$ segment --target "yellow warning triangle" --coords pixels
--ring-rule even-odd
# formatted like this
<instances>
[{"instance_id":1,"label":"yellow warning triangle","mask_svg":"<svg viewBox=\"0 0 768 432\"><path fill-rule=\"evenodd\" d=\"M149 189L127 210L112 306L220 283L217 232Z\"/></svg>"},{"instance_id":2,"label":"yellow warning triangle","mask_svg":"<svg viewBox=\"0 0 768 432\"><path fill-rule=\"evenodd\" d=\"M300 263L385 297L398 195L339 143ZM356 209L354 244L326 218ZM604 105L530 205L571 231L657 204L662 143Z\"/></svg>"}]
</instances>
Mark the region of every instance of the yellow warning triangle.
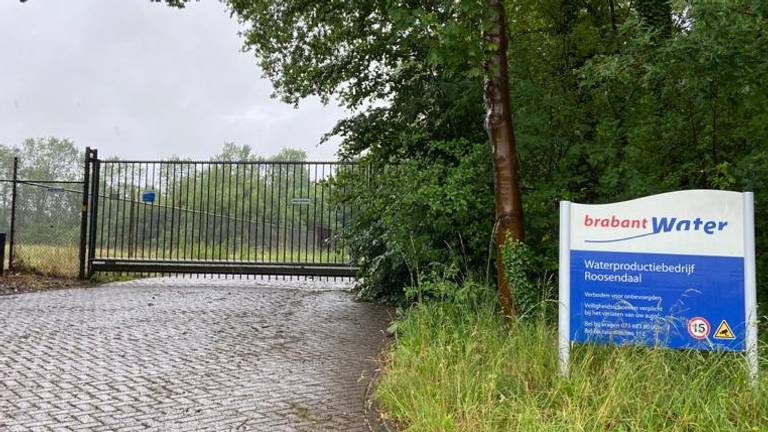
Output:
<instances>
[{"instance_id":1,"label":"yellow warning triangle","mask_svg":"<svg viewBox=\"0 0 768 432\"><path fill-rule=\"evenodd\" d=\"M734 339L736 338L734 333L727 322L728 321L722 320L720 324L714 334L714 339Z\"/></svg>"}]
</instances>

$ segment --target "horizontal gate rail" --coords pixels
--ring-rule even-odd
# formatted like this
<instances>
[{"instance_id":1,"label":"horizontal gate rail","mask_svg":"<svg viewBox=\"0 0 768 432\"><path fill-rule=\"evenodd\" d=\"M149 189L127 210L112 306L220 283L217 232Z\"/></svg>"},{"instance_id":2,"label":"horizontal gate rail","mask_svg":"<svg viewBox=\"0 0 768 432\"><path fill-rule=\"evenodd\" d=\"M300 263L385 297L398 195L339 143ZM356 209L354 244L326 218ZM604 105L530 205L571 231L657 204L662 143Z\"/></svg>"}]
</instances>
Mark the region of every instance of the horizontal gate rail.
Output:
<instances>
[{"instance_id":1,"label":"horizontal gate rail","mask_svg":"<svg viewBox=\"0 0 768 432\"><path fill-rule=\"evenodd\" d=\"M313 264L272 263L220 261L189 261L167 260L163 261L155 260L102 259L93 261L93 271L143 273L164 273L173 274L177 273L192 274L228 274L261 275L317 276L340 277L354 277L357 271L355 267L321 263Z\"/></svg>"}]
</instances>

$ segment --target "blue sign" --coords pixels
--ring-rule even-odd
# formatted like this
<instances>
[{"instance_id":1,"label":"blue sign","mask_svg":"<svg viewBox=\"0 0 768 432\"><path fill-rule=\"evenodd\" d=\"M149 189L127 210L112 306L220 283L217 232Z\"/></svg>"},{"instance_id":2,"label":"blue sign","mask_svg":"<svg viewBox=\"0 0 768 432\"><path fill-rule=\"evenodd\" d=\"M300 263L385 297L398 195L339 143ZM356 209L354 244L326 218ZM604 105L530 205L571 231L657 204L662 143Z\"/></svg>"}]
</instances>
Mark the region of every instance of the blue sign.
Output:
<instances>
[{"instance_id":1,"label":"blue sign","mask_svg":"<svg viewBox=\"0 0 768 432\"><path fill-rule=\"evenodd\" d=\"M756 374L757 350L753 211L752 194L721 191L694 190L669 193L614 204L590 205L561 202L560 255L560 338L561 366L566 372L570 343L635 344L673 348L724 351L748 351L751 367Z\"/></svg>"},{"instance_id":2,"label":"blue sign","mask_svg":"<svg viewBox=\"0 0 768 432\"><path fill-rule=\"evenodd\" d=\"M152 203L156 200L156 196L155 192L151 191L147 191L142 194L142 202L147 203Z\"/></svg>"},{"instance_id":3,"label":"blue sign","mask_svg":"<svg viewBox=\"0 0 768 432\"><path fill-rule=\"evenodd\" d=\"M744 258L726 257L585 251L571 251L571 284L570 337L573 342L624 343L639 343L652 346L659 345L675 348L743 351L745 347ZM714 330L723 320L732 331L720 338ZM705 328L689 328L688 324L698 324L697 317L703 319Z\"/></svg>"}]
</instances>

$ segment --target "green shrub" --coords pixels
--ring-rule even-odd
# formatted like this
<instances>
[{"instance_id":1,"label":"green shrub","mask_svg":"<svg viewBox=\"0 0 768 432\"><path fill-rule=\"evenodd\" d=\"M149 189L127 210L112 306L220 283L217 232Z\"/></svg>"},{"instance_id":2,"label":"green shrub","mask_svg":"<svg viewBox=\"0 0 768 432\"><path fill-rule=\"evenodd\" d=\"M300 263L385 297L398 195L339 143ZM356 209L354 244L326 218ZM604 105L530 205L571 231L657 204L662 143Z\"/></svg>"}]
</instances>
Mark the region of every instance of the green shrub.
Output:
<instances>
[{"instance_id":1,"label":"green shrub","mask_svg":"<svg viewBox=\"0 0 768 432\"><path fill-rule=\"evenodd\" d=\"M415 285L430 278L458 282L474 277L484 276L487 271L494 208L488 146L484 143L474 143L462 140L431 143L430 149L421 157L395 164L378 164L374 161L362 161L371 164L370 171L361 170L338 177L338 202L347 203L356 210L345 236L353 257L361 268L359 286L361 295L369 297L403 299L404 287Z\"/></svg>"}]
</instances>

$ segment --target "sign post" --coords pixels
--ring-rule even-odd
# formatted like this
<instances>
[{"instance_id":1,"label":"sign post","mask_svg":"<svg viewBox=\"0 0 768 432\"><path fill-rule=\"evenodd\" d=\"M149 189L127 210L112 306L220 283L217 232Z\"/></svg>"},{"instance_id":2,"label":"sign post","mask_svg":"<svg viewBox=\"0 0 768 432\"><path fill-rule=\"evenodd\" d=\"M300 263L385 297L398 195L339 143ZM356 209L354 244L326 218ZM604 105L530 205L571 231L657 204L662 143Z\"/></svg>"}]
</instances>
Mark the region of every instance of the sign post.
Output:
<instances>
[{"instance_id":1,"label":"sign post","mask_svg":"<svg viewBox=\"0 0 768 432\"><path fill-rule=\"evenodd\" d=\"M560 204L559 271L559 290L558 329L559 363L561 374L566 377L569 372L570 342L570 228L570 213L571 203L563 200Z\"/></svg>"},{"instance_id":2,"label":"sign post","mask_svg":"<svg viewBox=\"0 0 768 432\"><path fill-rule=\"evenodd\" d=\"M746 335L745 346L749 368L751 381L755 386L757 383L759 366L758 345L758 324L756 290L756 271L755 254L754 231L754 200L753 193L748 192L744 194L744 237L745 259L744 257L745 295Z\"/></svg>"},{"instance_id":3,"label":"sign post","mask_svg":"<svg viewBox=\"0 0 768 432\"><path fill-rule=\"evenodd\" d=\"M567 376L571 343L639 344L681 349L747 352L751 382L756 382L758 371L756 293L753 193L704 190L693 190L661 194L613 204L590 205L560 202L559 360L561 373Z\"/></svg>"}]
</instances>

